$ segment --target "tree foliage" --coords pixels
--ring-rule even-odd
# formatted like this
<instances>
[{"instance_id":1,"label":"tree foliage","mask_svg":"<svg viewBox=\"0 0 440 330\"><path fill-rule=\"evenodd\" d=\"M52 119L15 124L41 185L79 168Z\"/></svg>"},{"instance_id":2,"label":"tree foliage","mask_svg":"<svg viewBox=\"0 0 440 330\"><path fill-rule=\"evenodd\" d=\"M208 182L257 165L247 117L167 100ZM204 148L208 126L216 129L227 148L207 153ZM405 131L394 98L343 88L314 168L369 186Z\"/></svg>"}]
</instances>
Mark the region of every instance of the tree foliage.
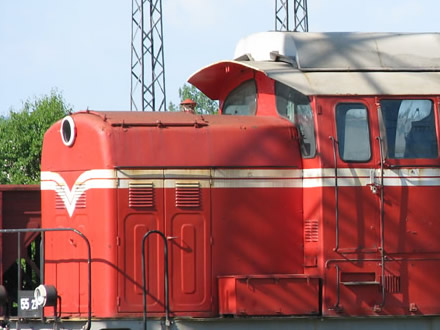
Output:
<instances>
[{"instance_id":1,"label":"tree foliage","mask_svg":"<svg viewBox=\"0 0 440 330\"><path fill-rule=\"evenodd\" d=\"M199 90L199 89L192 85L184 84L179 90L179 97L182 102L187 99L191 99L197 103L196 110L195 108L197 114L214 114L218 113L219 106L217 101L212 100ZM176 106L174 103L170 102L168 109L170 111L180 111L179 106Z\"/></svg>"},{"instance_id":2,"label":"tree foliage","mask_svg":"<svg viewBox=\"0 0 440 330\"><path fill-rule=\"evenodd\" d=\"M4 117L0 117L0 184L35 184L40 182L40 168L42 144L44 134L49 127L56 121L63 118L70 110L60 94L56 92L52 92L51 94L34 100L30 100L24 103L23 108L17 112L11 110L8 116Z\"/></svg>"}]
</instances>

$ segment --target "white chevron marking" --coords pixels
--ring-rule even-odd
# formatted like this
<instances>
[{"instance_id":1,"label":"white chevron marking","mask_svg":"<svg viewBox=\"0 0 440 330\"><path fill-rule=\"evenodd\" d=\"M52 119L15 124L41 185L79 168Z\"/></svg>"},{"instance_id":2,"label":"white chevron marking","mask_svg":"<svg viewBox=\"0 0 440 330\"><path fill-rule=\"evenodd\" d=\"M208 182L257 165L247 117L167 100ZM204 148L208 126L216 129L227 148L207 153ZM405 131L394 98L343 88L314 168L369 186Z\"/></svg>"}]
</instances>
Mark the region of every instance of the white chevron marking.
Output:
<instances>
[{"instance_id":1,"label":"white chevron marking","mask_svg":"<svg viewBox=\"0 0 440 330\"><path fill-rule=\"evenodd\" d=\"M41 190L52 190L56 192L62 200L70 217L72 217L79 199L84 192L90 189L109 189L117 187L117 179L115 170L91 170L83 173L78 177L71 189L70 190L65 180L59 173L51 172L41 172Z\"/></svg>"}]
</instances>

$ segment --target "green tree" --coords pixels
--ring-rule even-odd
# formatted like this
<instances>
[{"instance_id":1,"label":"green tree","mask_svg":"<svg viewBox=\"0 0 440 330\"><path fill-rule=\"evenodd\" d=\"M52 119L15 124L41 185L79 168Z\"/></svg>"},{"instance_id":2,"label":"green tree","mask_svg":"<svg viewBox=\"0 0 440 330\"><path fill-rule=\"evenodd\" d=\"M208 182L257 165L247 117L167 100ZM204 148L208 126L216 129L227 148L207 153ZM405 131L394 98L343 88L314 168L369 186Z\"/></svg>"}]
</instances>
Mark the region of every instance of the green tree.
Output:
<instances>
[{"instance_id":1,"label":"green tree","mask_svg":"<svg viewBox=\"0 0 440 330\"><path fill-rule=\"evenodd\" d=\"M54 91L50 94L34 100L29 100L25 102L22 109L17 112L11 110L8 116L0 118L0 184L37 184L40 180L40 167L42 144L44 134L51 125L71 111L60 94Z\"/></svg>"},{"instance_id":2,"label":"green tree","mask_svg":"<svg viewBox=\"0 0 440 330\"><path fill-rule=\"evenodd\" d=\"M184 84L179 90L179 97L181 101L189 98L197 103L196 110L195 108L197 114L214 114L218 113L219 106L217 101L212 100L199 90L199 89L192 85ZM174 103L170 102L168 107L168 111L180 111L179 106L176 106Z\"/></svg>"}]
</instances>

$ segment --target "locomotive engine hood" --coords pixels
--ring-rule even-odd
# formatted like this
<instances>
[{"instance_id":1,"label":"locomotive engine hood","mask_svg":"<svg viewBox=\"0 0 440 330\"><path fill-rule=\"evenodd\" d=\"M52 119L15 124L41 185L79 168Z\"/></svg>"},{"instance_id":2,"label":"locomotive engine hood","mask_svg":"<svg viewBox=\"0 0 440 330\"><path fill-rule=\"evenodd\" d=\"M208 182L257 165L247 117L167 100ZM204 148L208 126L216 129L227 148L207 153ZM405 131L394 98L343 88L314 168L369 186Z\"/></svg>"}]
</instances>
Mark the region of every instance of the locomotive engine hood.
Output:
<instances>
[{"instance_id":1,"label":"locomotive engine hood","mask_svg":"<svg viewBox=\"0 0 440 330\"><path fill-rule=\"evenodd\" d=\"M299 167L301 163L296 141L296 131L289 121L281 118L240 116L202 116L186 113L106 112L86 111L76 113L53 125L46 133L42 159L42 171L53 171L84 170L100 168L105 169L121 167L199 167L266 167L277 166Z\"/></svg>"}]
</instances>

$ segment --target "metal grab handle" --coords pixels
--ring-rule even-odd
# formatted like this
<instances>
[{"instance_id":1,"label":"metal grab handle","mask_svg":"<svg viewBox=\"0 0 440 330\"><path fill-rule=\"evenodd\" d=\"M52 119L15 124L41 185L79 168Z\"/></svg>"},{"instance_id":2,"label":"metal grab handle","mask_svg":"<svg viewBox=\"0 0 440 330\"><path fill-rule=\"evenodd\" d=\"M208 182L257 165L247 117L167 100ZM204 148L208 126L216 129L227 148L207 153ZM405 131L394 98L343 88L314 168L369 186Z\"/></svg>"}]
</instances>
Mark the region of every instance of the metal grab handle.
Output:
<instances>
[{"instance_id":1,"label":"metal grab handle","mask_svg":"<svg viewBox=\"0 0 440 330\"><path fill-rule=\"evenodd\" d=\"M328 137L332 142L334 161L334 165L335 187L335 242L335 247L332 251L338 252L339 248L339 201L338 180L338 176L337 169L338 171L337 160L336 146L337 142L336 139L332 136Z\"/></svg>"},{"instance_id":2,"label":"metal grab handle","mask_svg":"<svg viewBox=\"0 0 440 330\"><path fill-rule=\"evenodd\" d=\"M146 316L147 312L146 293L146 283L145 276L146 278L145 251L145 242L148 237L152 234L157 234L163 239L164 243L164 273L165 281L164 285L165 299L165 311L166 315L165 324L167 328L170 326L169 315L169 290L168 261L168 248L167 241L168 237L167 237L161 232L157 230L152 230L147 232L144 236L142 240L142 268L143 290L143 326L144 330L147 330L147 323ZM170 239L174 239L174 237L170 237Z\"/></svg>"}]
</instances>

